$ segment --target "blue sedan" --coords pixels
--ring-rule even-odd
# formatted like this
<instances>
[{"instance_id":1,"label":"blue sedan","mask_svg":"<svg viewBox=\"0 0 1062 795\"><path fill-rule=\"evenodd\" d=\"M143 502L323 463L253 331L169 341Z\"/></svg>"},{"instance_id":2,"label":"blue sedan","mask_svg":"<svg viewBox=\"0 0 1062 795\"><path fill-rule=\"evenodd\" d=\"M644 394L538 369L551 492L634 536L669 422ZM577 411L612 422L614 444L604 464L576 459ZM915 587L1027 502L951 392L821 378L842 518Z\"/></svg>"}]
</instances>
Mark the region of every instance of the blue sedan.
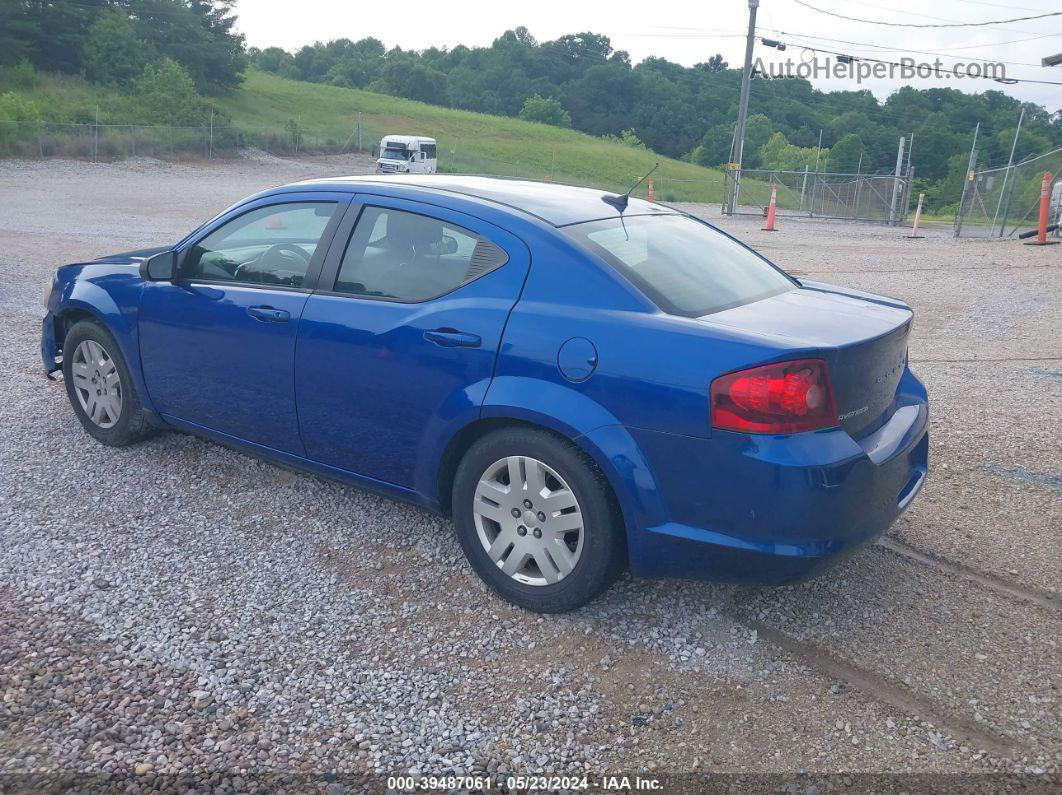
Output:
<instances>
[{"instance_id":1,"label":"blue sedan","mask_svg":"<svg viewBox=\"0 0 1062 795\"><path fill-rule=\"evenodd\" d=\"M42 353L46 373L61 372L72 408L88 434L106 445L127 445L163 427L192 433L449 515L470 565L501 597L541 613L571 610L601 594L625 567L640 576L678 576L777 584L809 577L880 535L913 500L927 475L927 394L906 363L913 312L900 301L791 277L745 245L703 221L662 205L588 189L512 180L440 176L319 179L267 190L232 206L171 247L125 253L61 267L54 276L43 324Z\"/></svg>"}]
</instances>

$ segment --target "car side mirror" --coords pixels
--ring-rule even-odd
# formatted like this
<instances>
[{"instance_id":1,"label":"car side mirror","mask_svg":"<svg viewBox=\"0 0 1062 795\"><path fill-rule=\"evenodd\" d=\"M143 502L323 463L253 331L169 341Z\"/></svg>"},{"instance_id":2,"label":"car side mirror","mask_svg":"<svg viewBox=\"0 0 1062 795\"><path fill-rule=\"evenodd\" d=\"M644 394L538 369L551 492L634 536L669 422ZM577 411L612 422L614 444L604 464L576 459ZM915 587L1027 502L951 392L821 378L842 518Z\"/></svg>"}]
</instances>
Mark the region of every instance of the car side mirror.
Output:
<instances>
[{"instance_id":1,"label":"car side mirror","mask_svg":"<svg viewBox=\"0 0 1062 795\"><path fill-rule=\"evenodd\" d=\"M177 255L176 251L166 251L146 258L140 265L140 274L143 279L149 281L172 281L176 275Z\"/></svg>"}]
</instances>

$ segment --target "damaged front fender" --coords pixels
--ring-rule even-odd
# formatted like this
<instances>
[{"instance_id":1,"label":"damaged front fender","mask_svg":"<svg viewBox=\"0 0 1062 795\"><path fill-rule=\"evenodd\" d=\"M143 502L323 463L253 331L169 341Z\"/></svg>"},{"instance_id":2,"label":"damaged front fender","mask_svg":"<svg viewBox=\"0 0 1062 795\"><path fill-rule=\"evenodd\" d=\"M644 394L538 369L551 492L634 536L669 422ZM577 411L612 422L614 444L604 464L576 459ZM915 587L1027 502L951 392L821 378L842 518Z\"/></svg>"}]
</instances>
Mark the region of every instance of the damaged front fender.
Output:
<instances>
[{"instance_id":1,"label":"damaged front fender","mask_svg":"<svg viewBox=\"0 0 1062 795\"><path fill-rule=\"evenodd\" d=\"M55 374L61 371L62 364L55 333L56 319L52 313L48 312L42 322L41 345L41 353L45 375L51 380L57 380L60 376Z\"/></svg>"}]
</instances>

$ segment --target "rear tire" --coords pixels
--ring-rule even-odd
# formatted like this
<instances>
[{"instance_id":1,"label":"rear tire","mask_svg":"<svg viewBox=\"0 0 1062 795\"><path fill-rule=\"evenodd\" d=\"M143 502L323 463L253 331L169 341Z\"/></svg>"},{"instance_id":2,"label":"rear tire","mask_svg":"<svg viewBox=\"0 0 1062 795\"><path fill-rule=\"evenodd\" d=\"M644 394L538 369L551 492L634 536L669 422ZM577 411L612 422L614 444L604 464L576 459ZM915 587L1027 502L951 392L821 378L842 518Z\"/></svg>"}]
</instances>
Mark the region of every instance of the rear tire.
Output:
<instances>
[{"instance_id":1,"label":"rear tire","mask_svg":"<svg viewBox=\"0 0 1062 795\"><path fill-rule=\"evenodd\" d=\"M88 434L101 443L111 446L124 446L140 440L150 433L151 429L134 386L132 377L120 348L108 330L95 320L81 320L69 329L64 341L62 368L67 395L77 417Z\"/></svg>"},{"instance_id":2,"label":"rear tire","mask_svg":"<svg viewBox=\"0 0 1062 795\"><path fill-rule=\"evenodd\" d=\"M562 613L581 607L605 591L624 568L626 557L623 526L609 484L592 459L569 442L545 431L526 428L510 428L490 433L471 445L458 466L453 487L453 520L463 551L476 573L505 600L538 613Z\"/></svg>"}]
</instances>

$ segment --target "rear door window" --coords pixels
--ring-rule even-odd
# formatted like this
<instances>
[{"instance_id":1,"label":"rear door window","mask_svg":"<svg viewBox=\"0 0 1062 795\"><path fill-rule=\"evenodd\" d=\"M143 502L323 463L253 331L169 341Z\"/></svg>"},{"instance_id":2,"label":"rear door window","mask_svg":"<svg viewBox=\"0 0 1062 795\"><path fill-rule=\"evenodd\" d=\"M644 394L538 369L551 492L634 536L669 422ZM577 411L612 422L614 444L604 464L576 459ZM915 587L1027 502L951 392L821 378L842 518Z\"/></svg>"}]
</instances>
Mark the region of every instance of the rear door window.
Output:
<instances>
[{"instance_id":1,"label":"rear door window","mask_svg":"<svg viewBox=\"0 0 1062 795\"><path fill-rule=\"evenodd\" d=\"M366 206L361 213L341 263L334 287L335 292L359 296L407 302L419 302L443 295L504 264L506 260L505 252L485 238L469 230L427 215L387 208Z\"/></svg>"}]
</instances>

